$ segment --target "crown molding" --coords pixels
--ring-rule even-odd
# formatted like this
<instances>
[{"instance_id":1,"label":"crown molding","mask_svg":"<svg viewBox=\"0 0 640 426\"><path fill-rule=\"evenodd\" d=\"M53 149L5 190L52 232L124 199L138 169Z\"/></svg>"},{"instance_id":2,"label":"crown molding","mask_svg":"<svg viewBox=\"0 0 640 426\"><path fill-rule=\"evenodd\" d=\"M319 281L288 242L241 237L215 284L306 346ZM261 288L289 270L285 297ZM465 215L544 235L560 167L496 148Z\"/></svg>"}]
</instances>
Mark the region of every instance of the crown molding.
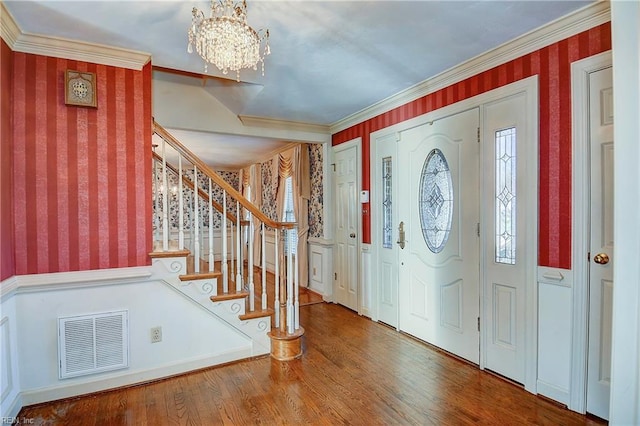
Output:
<instances>
[{"instance_id":1,"label":"crown molding","mask_svg":"<svg viewBox=\"0 0 640 426\"><path fill-rule=\"evenodd\" d=\"M148 53L93 43L56 37L46 36L24 32L20 28L6 8L4 2L0 2L0 21L1 27L0 34L9 47L15 52L19 52L80 61L137 70L141 70L151 59L151 55Z\"/></svg>"},{"instance_id":2,"label":"crown molding","mask_svg":"<svg viewBox=\"0 0 640 426\"><path fill-rule=\"evenodd\" d=\"M330 125L331 135L415 100L500 65L528 54L604 23L610 21L610 4L608 0L599 0L568 15L564 16L466 61L437 75L376 103L342 119Z\"/></svg>"},{"instance_id":3,"label":"crown molding","mask_svg":"<svg viewBox=\"0 0 640 426\"><path fill-rule=\"evenodd\" d=\"M2 39L6 42L9 47L13 48L13 47L21 32L14 19L5 6L4 2L0 1L0 35Z\"/></svg>"},{"instance_id":4,"label":"crown molding","mask_svg":"<svg viewBox=\"0 0 640 426\"><path fill-rule=\"evenodd\" d=\"M257 127L281 130L289 130L313 133L325 134L329 134L330 130L330 125L323 125L274 119L243 115L238 116L243 125L250 127Z\"/></svg>"}]
</instances>

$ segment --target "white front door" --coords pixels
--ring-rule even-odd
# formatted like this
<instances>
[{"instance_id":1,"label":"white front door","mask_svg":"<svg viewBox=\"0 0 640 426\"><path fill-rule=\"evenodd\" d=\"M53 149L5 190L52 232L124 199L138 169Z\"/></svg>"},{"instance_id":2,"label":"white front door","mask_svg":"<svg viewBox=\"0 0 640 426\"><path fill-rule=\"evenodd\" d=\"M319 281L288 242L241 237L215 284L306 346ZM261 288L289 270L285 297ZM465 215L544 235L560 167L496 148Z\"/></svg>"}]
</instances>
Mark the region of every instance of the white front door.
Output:
<instances>
[{"instance_id":1,"label":"white front door","mask_svg":"<svg viewBox=\"0 0 640 426\"><path fill-rule=\"evenodd\" d=\"M526 359L527 351L526 308L534 305L532 300L527 303L527 288L533 278L528 276L531 264L536 258L529 244L538 236L528 230L530 221L535 221L537 211L526 204L528 199L537 197L535 180L527 178L528 168L537 168L537 156L529 155L528 148L534 141L530 140L529 127L538 125L527 116L527 97L524 91L483 105L483 222L484 304L483 315L484 325L483 329L485 350L484 367L522 384L526 381Z\"/></svg>"},{"instance_id":2,"label":"white front door","mask_svg":"<svg viewBox=\"0 0 640 426\"><path fill-rule=\"evenodd\" d=\"M395 226L403 225L404 237L398 232L401 243L399 254L399 329L474 363L479 363L479 239L477 233L479 218L479 146L478 141L479 109L475 108L401 132L398 147L398 163L403 165L397 169L398 183L398 216Z\"/></svg>"},{"instance_id":3,"label":"white front door","mask_svg":"<svg viewBox=\"0 0 640 426\"><path fill-rule=\"evenodd\" d=\"M358 168L357 161L357 146L351 144L347 148L337 147L335 153L335 184L334 188L335 200L335 284L334 289L335 301L353 310L358 311L358 219L359 209L357 179Z\"/></svg>"},{"instance_id":4,"label":"white front door","mask_svg":"<svg viewBox=\"0 0 640 426\"><path fill-rule=\"evenodd\" d=\"M590 288L588 365L587 384L587 411L605 419L609 418L609 399L610 391L613 283L613 219L614 187L613 182L614 160L612 67L589 74L590 168L591 173L590 184L591 209L590 214Z\"/></svg>"}]
</instances>

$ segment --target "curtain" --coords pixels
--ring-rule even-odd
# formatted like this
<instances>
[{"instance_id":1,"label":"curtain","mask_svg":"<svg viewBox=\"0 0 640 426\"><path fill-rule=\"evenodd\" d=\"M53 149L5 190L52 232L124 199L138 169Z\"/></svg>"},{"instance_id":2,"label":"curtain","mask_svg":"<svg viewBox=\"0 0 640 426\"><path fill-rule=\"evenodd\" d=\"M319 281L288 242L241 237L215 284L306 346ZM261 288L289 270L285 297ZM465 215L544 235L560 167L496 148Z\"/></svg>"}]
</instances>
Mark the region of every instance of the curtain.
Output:
<instances>
[{"instance_id":1,"label":"curtain","mask_svg":"<svg viewBox=\"0 0 640 426\"><path fill-rule=\"evenodd\" d=\"M278 170L278 185L276 203L278 214L281 221L285 207L286 187L285 181L288 177L292 177L292 185L294 214L297 224L298 243L297 248L297 254L299 269L299 281L297 284L303 287L308 287L308 268L307 241L309 228L308 223L308 207L310 196L310 176L309 153L307 144L301 144L284 152L279 155Z\"/></svg>"},{"instance_id":2,"label":"curtain","mask_svg":"<svg viewBox=\"0 0 640 426\"><path fill-rule=\"evenodd\" d=\"M309 151L307 143L299 146L299 153L295 177L296 184L293 189L298 189L297 197L294 191L294 198L297 202L297 207L296 217L298 225L298 243L297 250L299 269L299 285L303 287L308 287L308 251L307 242L309 229L308 218L308 209L310 198L311 189Z\"/></svg>"}]
</instances>

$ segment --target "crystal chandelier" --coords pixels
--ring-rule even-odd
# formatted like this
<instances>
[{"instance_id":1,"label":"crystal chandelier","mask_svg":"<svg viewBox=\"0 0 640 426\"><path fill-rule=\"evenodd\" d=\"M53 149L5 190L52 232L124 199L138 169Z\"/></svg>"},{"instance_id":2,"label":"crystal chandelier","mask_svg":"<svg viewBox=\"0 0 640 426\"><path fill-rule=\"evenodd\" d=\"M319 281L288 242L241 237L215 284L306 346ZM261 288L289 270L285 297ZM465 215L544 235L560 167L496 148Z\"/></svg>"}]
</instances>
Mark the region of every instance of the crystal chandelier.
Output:
<instances>
[{"instance_id":1,"label":"crystal chandelier","mask_svg":"<svg viewBox=\"0 0 640 426\"><path fill-rule=\"evenodd\" d=\"M192 24L188 32L189 43L187 51L193 53L193 44L198 53L205 61L204 69L206 74L209 63L213 64L226 75L229 70L237 72L237 81L240 81L240 69L245 68L257 69L257 64L262 63L262 75L264 75L264 57L270 54L269 41L269 30L262 30L256 31L247 24L247 9L246 0L234 4L232 0L211 0L210 18L205 18L205 14L194 6L192 13ZM261 45L264 40L264 46L260 52Z\"/></svg>"}]
</instances>

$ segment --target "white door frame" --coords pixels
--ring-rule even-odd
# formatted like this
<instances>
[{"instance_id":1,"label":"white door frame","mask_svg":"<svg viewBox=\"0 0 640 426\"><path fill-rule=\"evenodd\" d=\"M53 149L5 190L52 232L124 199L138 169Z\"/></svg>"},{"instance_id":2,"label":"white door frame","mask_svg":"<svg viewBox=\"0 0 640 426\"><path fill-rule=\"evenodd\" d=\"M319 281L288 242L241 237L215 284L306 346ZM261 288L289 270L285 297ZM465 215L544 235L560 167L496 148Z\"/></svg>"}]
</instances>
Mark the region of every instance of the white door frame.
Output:
<instances>
[{"instance_id":1,"label":"white door frame","mask_svg":"<svg viewBox=\"0 0 640 426\"><path fill-rule=\"evenodd\" d=\"M611 66L612 62L611 50L571 63L572 79L572 148L573 156L572 165L573 171L572 224L572 269L573 273L572 322L571 364L569 398L568 408L581 413L586 413L588 334L589 306L589 263L586 258L589 248L590 185L589 160L589 74Z\"/></svg>"},{"instance_id":2,"label":"white door frame","mask_svg":"<svg viewBox=\"0 0 640 426\"><path fill-rule=\"evenodd\" d=\"M332 147L332 160L334 160L336 153L355 147L356 149L356 186L357 194L361 192L362 184L362 140L360 136L356 138ZM361 279L362 275L360 268L361 267L362 247L362 209L358 198L356 209L359 213L357 215L357 223L358 231L356 235L357 259L356 271L357 279L358 303L357 310L360 315L362 315L362 293L363 295ZM335 188L335 162L331 164L333 168L332 178L333 206L332 210L335 214L336 193ZM336 281L335 277L332 281L332 302L336 303L335 293L336 295ZM336 221L334 219L334 225L333 234L335 239L336 232L335 225ZM335 260L333 265L335 269ZM336 272L334 268L334 277Z\"/></svg>"},{"instance_id":3,"label":"white door frame","mask_svg":"<svg viewBox=\"0 0 640 426\"><path fill-rule=\"evenodd\" d=\"M535 142L525 148L525 155L538 160L539 133L538 108L538 76L535 75L510 84L408 120L396 124L374 132L370 133L370 161L371 167L379 167L376 163L376 141L396 133L470 109L480 107L480 123L482 136L483 117L482 105L494 101L522 92L527 92L528 108L535 112L535 125L531 126L531 134L525 137ZM531 211L535 211L535 220L531 220L527 232L537 237L530 238L528 250L531 256L527 260L527 274L528 280L526 294L527 305L526 310L527 335L526 340L526 369L524 385L526 390L533 393L537 393L537 365L538 301L537 294L538 238L538 191L523 200ZM372 292L375 298L373 306L375 312L371 318L377 318L379 286L378 277L371 273ZM484 352L486 333L480 332L480 370L485 368ZM379 255L377 242L373 240L374 234L373 230L371 248L372 264L376 264ZM371 229L381 226L381 220L376 213L376 209L371 209ZM531 167L526 178L538 184L538 167ZM484 277L484 262L483 253L481 249L480 258L480 280ZM480 282L480 301L484 301L484 283ZM484 318L484 305L480 302L480 316ZM480 239L488 237L482 228ZM372 191L372 203L377 202L373 196L376 192ZM481 223L487 220L481 217ZM375 175L375 169L370 173Z\"/></svg>"}]
</instances>

